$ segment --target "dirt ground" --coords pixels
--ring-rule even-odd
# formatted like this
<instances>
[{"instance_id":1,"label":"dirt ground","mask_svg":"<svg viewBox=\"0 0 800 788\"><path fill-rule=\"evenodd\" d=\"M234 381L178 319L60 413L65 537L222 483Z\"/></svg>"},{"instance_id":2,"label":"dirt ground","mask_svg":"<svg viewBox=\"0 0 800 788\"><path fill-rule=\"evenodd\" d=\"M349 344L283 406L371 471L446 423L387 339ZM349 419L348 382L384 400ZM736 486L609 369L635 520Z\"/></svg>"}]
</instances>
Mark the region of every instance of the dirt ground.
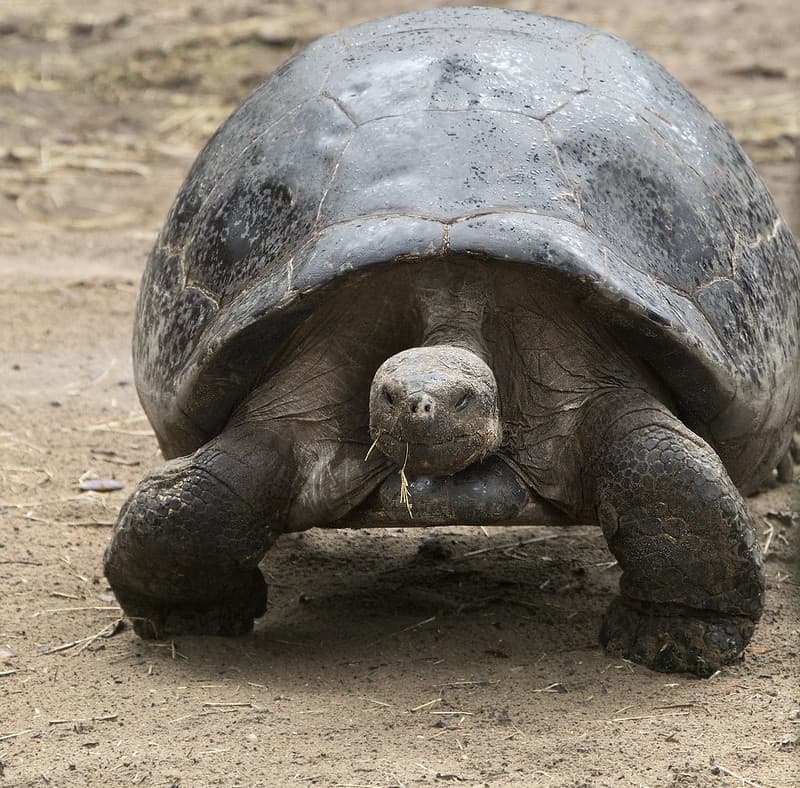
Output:
<instances>
[{"instance_id":1,"label":"dirt ground","mask_svg":"<svg viewBox=\"0 0 800 788\"><path fill-rule=\"evenodd\" d=\"M251 636L229 640L186 637L167 643L142 642L126 626L102 575L101 554L118 508L145 470L159 462L155 440L137 404L128 352L137 279L172 198L201 143L247 92L294 49L316 36L354 21L431 4L388 0L266 3L244 0L189 5L142 0L2 0L0 21L0 786L54 785L269 786L794 786L800 784L800 652L799 597L800 497L796 484L776 488L750 500L767 554L768 608L744 662L707 680L659 674L605 655L596 642L599 619L619 579L598 529L584 528L315 531L282 539L264 562L272 593L270 610ZM731 126L769 183L786 218L800 234L800 7L795 0L674 0L670 3L555 0L502 4L574 18L622 34L660 60ZM91 479L117 479L125 488L105 493L80 490Z\"/></svg>"}]
</instances>

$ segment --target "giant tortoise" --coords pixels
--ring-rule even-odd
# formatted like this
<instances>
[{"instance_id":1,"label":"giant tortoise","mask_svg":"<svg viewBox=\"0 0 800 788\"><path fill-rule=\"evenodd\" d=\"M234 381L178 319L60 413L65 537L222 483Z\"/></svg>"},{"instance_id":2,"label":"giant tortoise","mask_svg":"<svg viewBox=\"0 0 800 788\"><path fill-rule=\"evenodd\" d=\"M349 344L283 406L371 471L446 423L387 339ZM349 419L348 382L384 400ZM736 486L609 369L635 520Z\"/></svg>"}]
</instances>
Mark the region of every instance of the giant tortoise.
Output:
<instances>
[{"instance_id":1,"label":"giant tortoise","mask_svg":"<svg viewBox=\"0 0 800 788\"><path fill-rule=\"evenodd\" d=\"M490 8L441 8L371 22L322 38L296 54L250 95L208 142L182 186L146 267L136 310L133 351L138 393L167 462L144 478L122 509L104 560L107 577L140 636L245 633L266 610L266 587L258 564L280 533L327 526L523 523L597 523L622 570L621 591L604 616L600 637L607 649L658 670L707 674L741 656L762 611L765 581L754 525L742 498L766 480L787 451L800 400L800 253L751 163L720 122L655 62L615 36L560 19Z\"/></svg>"}]
</instances>

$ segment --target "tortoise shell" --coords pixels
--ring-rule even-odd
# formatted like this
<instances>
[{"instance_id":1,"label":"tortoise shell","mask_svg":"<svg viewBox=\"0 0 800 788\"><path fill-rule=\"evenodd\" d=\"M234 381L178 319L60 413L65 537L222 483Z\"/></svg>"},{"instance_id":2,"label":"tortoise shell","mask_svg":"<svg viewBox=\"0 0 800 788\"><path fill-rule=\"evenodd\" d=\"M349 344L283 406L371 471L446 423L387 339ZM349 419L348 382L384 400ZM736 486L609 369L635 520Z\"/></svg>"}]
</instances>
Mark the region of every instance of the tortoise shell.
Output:
<instances>
[{"instance_id":1,"label":"tortoise shell","mask_svg":"<svg viewBox=\"0 0 800 788\"><path fill-rule=\"evenodd\" d=\"M647 56L615 36L561 19L490 8L441 8L375 21L324 37L297 53L249 96L207 143L180 190L146 267L136 311L134 361L139 394L166 457L189 453L215 435L295 329L335 287L387 265L470 257L544 269L648 365L670 390L682 418L716 447L736 483L761 475L785 448L800 399L800 253L764 185L732 136L687 90Z\"/></svg>"}]
</instances>

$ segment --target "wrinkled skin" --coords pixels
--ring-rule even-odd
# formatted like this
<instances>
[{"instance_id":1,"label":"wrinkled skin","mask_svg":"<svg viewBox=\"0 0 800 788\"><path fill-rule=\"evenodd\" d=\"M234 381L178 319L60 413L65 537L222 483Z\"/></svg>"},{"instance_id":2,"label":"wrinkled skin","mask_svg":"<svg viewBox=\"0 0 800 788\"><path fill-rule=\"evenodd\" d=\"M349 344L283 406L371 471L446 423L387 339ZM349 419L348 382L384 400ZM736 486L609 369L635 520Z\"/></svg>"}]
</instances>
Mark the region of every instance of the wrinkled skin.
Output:
<instances>
[{"instance_id":1,"label":"wrinkled skin","mask_svg":"<svg viewBox=\"0 0 800 788\"><path fill-rule=\"evenodd\" d=\"M530 492L555 504L569 521L598 522L623 570L621 593L606 615L600 636L607 649L659 670L708 674L741 656L763 608L764 576L753 524L741 497L713 448L675 416L671 395L614 333L595 323L567 294L516 266L443 262L398 266L344 288L309 318L218 436L190 456L171 461L145 478L122 510L106 555L106 573L123 607L143 637L161 637L181 632L234 634L248 631L266 608L266 588L257 564L280 532L334 524L360 505L404 465L407 473L442 477L444 487L481 468L481 459L489 454L509 467Z\"/></svg>"}]
</instances>

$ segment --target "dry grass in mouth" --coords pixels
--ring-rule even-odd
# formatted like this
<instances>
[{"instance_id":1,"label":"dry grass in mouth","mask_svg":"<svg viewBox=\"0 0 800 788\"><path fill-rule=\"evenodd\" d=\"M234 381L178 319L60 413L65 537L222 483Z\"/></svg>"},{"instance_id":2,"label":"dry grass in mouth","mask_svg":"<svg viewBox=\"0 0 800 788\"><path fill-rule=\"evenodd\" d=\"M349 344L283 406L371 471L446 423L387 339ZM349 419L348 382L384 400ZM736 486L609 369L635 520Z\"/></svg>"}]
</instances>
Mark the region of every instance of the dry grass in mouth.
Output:
<instances>
[{"instance_id":1,"label":"dry grass in mouth","mask_svg":"<svg viewBox=\"0 0 800 788\"><path fill-rule=\"evenodd\" d=\"M406 451L403 465L399 472L400 478L400 502L405 505L408 511L410 519L414 519L412 511L413 505L410 497L408 481L405 472L409 454L409 445L406 441ZM364 459L365 463L367 461L376 447L382 435L382 430L378 430L377 434Z\"/></svg>"},{"instance_id":2,"label":"dry grass in mouth","mask_svg":"<svg viewBox=\"0 0 800 788\"><path fill-rule=\"evenodd\" d=\"M400 500L407 508L410 518L413 519L412 504L409 492L408 481L405 472L409 451L409 444L406 442L406 452L403 465L399 472L400 476Z\"/></svg>"},{"instance_id":3,"label":"dry grass in mouth","mask_svg":"<svg viewBox=\"0 0 800 788\"><path fill-rule=\"evenodd\" d=\"M374 440L365 456L364 461L366 462L375 448L382 435L382 430L379 429Z\"/></svg>"}]
</instances>

